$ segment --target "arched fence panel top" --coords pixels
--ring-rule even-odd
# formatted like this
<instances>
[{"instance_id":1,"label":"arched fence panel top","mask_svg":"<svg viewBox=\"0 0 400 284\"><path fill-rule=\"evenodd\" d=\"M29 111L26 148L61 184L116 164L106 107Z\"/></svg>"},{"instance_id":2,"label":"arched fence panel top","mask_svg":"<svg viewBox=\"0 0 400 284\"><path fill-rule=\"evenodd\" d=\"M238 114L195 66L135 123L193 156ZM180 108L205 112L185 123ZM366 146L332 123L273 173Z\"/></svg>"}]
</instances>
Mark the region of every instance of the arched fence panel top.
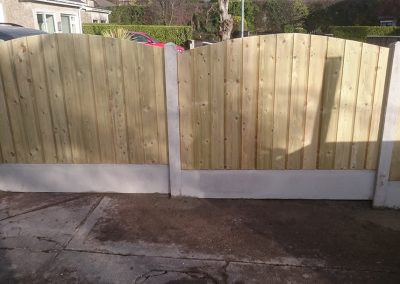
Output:
<instances>
[{"instance_id":1,"label":"arched fence panel top","mask_svg":"<svg viewBox=\"0 0 400 284\"><path fill-rule=\"evenodd\" d=\"M181 127L181 150L182 168L189 169L366 169L375 170L377 166L381 114L387 68L389 49L369 44L330 37L302 34L276 34L235 39L178 54L178 67Z\"/></svg>"},{"instance_id":2,"label":"arched fence panel top","mask_svg":"<svg viewBox=\"0 0 400 284\"><path fill-rule=\"evenodd\" d=\"M22 38L0 43L0 132L1 159L3 163L57 163L88 164L92 163L155 164L167 164L167 147L163 55L163 49L143 45L131 41L97 36L70 34L53 34Z\"/></svg>"}]
</instances>

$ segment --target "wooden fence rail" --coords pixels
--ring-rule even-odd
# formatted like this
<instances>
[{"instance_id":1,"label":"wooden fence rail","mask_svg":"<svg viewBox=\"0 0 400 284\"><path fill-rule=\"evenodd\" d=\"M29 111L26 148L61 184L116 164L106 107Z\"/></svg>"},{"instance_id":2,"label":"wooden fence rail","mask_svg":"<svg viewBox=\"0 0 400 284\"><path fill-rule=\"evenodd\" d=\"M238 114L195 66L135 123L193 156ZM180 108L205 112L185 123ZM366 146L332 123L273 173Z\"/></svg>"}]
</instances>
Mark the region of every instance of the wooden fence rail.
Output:
<instances>
[{"instance_id":1,"label":"wooden fence rail","mask_svg":"<svg viewBox=\"0 0 400 284\"><path fill-rule=\"evenodd\" d=\"M312 35L294 34L279 34L234 40L195 49L178 56L179 93L181 120L181 146L182 168L187 169L376 169L379 149L379 134L389 49L364 43Z\"/></svg>"},{"instance_id":2,"label":"wooden fence rail","mask_svg":"<svg viewBox=\"0 0 400 284\"><path fill-rule=\"evenodd\" d=\"M167 164L167 146L163 56L162 49L149 47L129 41L95 36L58 34L28 37L0 43L0 137L1 153L0 158L3 163L70 163L75 164L94 163Z\"/></svg>"}]
</instances>

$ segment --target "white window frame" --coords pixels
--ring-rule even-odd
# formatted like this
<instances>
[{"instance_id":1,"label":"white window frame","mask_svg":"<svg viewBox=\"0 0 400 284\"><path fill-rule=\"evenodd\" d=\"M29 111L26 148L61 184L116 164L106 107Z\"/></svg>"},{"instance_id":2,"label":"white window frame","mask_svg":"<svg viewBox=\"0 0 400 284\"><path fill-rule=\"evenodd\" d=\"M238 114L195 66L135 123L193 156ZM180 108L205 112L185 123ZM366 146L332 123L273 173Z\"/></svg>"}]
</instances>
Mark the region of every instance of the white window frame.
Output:
<instances>
[{"instance_id":1,"label":"white window frame","mask_svg":"<svg viewBox=\"0 0 400 284\"><path fill-rule=\"evenodd\" d=\"M79 18L78 16L74 14L60 13L60 18L61 20L63 16L67 16L69 18L69 22L71 33L79 33L80 29L79 28ZM73 32L72 23L71 18L74 18L75 28L75 32ZM61 31L63 32L62 29Z\"/></svg>"},{"instance_id":2,"label":"white window frame","mask_svg":"<svg viewBox=\"0 0 400 284\"><path fill-rule=\"evenodd\" d=\"M380 22L381 26L395 26L395 21L393 20L381 20ZM391 25L386 25L389 24Z\"/></svg>"},{"instance_id":3,"label":"white window frame","mask_svg":"<svg viewBox=\"0 0 400 284\"><path fill-rule=\"evenodd\" d=\"M45 17L43 18L46 19L46 15L50 15L53 16L54 33L56 33L58 32L58 28L56 24L56 18L55 13L49 12L38 11L36 12L35 13L35 18L36 24L38 25L38 29L40 29L40 28L37 17L40 13L41 14ZM44 32L48 32L47 21L45 21L46 31Z\"/></svg>"}]
</instances>

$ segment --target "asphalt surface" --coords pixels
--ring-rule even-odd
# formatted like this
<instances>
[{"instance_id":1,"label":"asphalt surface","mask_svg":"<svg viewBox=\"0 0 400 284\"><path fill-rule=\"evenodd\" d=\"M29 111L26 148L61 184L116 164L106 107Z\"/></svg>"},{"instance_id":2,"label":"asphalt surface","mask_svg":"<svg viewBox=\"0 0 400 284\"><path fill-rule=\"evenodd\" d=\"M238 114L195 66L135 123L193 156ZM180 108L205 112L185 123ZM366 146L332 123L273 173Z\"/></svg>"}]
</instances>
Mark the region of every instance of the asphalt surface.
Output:
<instances>
[{"instance_id":1,"label":"asphalt surface","mask_svg":"<svg viewBox=\"0 0 400 284\"><path fill-rule=\"evenodd\" d=\"M400 211L382 210L372 210L369 202L288 201L266 200L214 200L181 198L173 199L160 195L76 194L24 193L0 193L0 283L189 283L355 283L400 283Z\"/></svg>"}]
</instances>

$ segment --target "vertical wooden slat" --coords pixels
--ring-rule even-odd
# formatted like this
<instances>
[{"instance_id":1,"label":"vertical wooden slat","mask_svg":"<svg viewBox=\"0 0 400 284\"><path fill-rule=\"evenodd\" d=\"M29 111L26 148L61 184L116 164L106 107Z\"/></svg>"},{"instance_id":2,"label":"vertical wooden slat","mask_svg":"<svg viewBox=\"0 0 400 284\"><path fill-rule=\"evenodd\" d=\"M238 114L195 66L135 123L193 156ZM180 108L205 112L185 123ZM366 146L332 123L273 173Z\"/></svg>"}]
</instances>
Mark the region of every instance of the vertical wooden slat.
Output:
<instances>
[{"instance_id":1,"label":"vertical wooden slat","mask_svg":"<svg viewBox=\"0 0 400 284\"><path fill-rule=\"evenodd\" d=\"M88 163L86 147L84 140L82 117L84 112L87 110L81 105L80 98L82 90L79 89L78 84L78 76L79 76L76 63L81 58L76 59L75 48L70 48L74 46L73 35L60 34L56 35L60 56L59 60L62 84L64 92L65 106L68 122L68 126L70 135L73 163Z\"/></svg>"},{"instance_id":2,"label":"vertical wooden slat","mask_svg":"<svg viewBox=\"0 0 400 284\"><path fill-rule=\"evenodd\" d=\"M375 89L375 85L379 51L379 47L363 43L361 64L360 68L357 99L352 143L350 165L350 169L364 169L365 167L367 144L369 134L373 104L373 98Z\"/></svg>"},{"instance_id":3,"label":"vertical wooden slat","mask_svg":"<svg viewBox=\"0 0 400 284\"><path fill-rule=\"evenodd\" d=\"M211 169L224 169L224 93L224 83L225 61L225 51L226 51L224 43L219 43L211 46L210 49L210 62L211 66L210 73L211 71L210 80L210 92L211 114Z\"/></svg>"},{"instance_id":4,"label":"vertical wooden slat","mask_svg":"<svg viewBox=\"0 0 400 284\"><path fill-rule=\"evenodd\" d=\"M318 148L319 142L320 120L320 111L322 107L321 99L322 101L323 84L325 65L327 50L327 37L317 36L313 36L311 39L309 67L308 89L307 94L307 100L305 124L304 139L303 164L303 169L316 169L317 167Z\"/></svg>"},{"instance_id":5,"label":"vertical wooden slat","mask_svg":"<svg viewBox=\"0 0 400 284\"><path fill-rule=\"evenodd\" d=\"M344 61L344 54L345 40L328 37L327 57L325 65L322 105L320 144L318 166L319 169L334 169L334 161L336 145L340 97L341 93L342 72Z\"/></svg>"},{"instance_id":6,"label":"vertical wooden slat","mask_svg":"<svg viewBox=\"0 0 400 284\"><path fill-rule=\"evenodd\" d=\"M42 144L40 138L40 129L39 131L36 115L36 105L34 95L32 75L31 67L29 59L29 53L26 38L21 38L21 39L10 41L10 44L12 52L12 65L13 63L19 95L19 100L22 113L22 117L28 148L28 160L25 162L32 163L39 163L43 162Z\"/></svg>"},{"instance_id":7,"label":"vertical wooden slat","mask_svg":"<svg viewBox=\"0 0 400 284\"><path fill-rule=\"evenodd\" d=\"M275 94L274 107L274 124L272 168L275 169L285 169L286 165L286 160L288 132L289 109L291 86L291 79L293 52L293 34L278 34L277 37L276 60Z\"/></svg>"},{"instance_id":8,"label":"vertical wooden slat","mask_svg":"<svg viewBox=\"0 0 400 284\"><path fill-rule=\"evenodd\" d=\"M105 67L105 58L106 56L103 45L103 37L97 36L89 36L89 42L91 53L90 52L91 58L92 72L95 104L97 116L97 126L99 138L99 148L102 163L116 163L114 139L113 135L115 131L112 118L108 82ZM134 74L131 75L131 80L134 80ZM128 101L126 106L129 106Z\"/></svg>"},{"instance_id":9,"label":"vertical wooden slat","mask_svg":"<svg viewBox=\"0 0 400 284\"><path fill-rule=\"evenodd\" d=\"M44 61L44 52L42 46L42 41L40 37L27 37L27 43L30 63L32 67L32 80L33 90L35 94L35 99L37 110L37 117L39 125L40 135L43 147L44 163L57 163L57 155L55 142L54 138L51 111L49 103L48 92L46 81Z\"/></svg>"},{"instance_id":10,"label":"vertical wooden slat","mask_svg":"<svg viewBox=\"0 0 400 284\"><path fill-rule=\"evenodd\" d=\"M23 120L19 98L18 93L17 85L15 79L11 59L11 47L9 42L0 44L0 68L4 86L5 96L6 103L8 108L9 118L11 126L17 162L25 162L29 161L28 152L29 154L29 149L24 129Z\"/></svg>"},{"instance_id":11,"label":"vertical wooden slat","mask_svg":"<svg viewBox=\"0 0 400 284\"><path fill-rule=\"evenodd\" d=\"M158 154L159 152L158 163L161 164L168 164L167 147L167 138L166 105L165 95L164 78L164 59L163 50L160 48L154 48L154 68L155 76L154 74L155 89L156 101L157 115L158 141Z\"/></svg>"},{"instance_id":12,"label":"vertical wooden slat","mask_svg":"<svg viewBox=\"0 0 400 284\"><path fill-rule=\"evenodd\" d=\"M58 57L58 47L56 39L54 36L48 36L46 35L42 37L44 55L48 94L53 121L53 131L56 143L57 155L58 163L73 163L70 135L68 127L68 122L66 114L62 78L60 72L60 65ZM60 58L64 56L60 54Z\"/></svg>"},{"instance_id":13,"label":"vertical wooden slat","mask_svg":"<svg viewBox=\"0 0 400 284\"><path fill-rule=\"evenodd\" d=\"M346 41L344 61L343 72L343 77L341 89L341 94L338 125L337 144L335 154L335 169L348 169L350 160L351 147L353 132L355 110L360 66L362 43L351 41Z\"/></svg>"},{"instance_id":14,"label":"vertical wooden slat","mask_svg":"<svg viewBox=\"0 0 400 284\"><path fill-rule=\"evenodd\" d=\"M179 98L180 117L181 161L182 169L194 169L194 147L193 110L193 101L194 97L193 90L193 77L192 70L194 62L193 61L193 50L178 54L178 76Z\"/></svg>"},{"instance_id":15,"label":"vertical wooden slat","mask_svg":"<svg viewBox=\"0 0 400 284\"><path fill-rule=\"evenodd\" d=\"M125 114L124 84L123 83L122 65L121 60L120 40L109 38L104 38L104 44L105 52L106 70L111 106L111 111L114 127L114 143L116 159L116 163L128 163L129 161L127 138L127 132ZM149 65L149 62L145 63Z\"/></svg>"},{"instance_id":16,"label":"vertical wooden slat","mask_svg":"<svg viewBox=\"0 0 400 284\"><path fill-rule=\"evenodd\" d=\"M100 163L101 159L100 155L97 128L97 118L94 101L94 94L92 76L92 72L96 73L96 70L91 68L90 61L90 55L91 51L89 46L88 35L73 35L73 41L75 53L76 79L77 79L76 83L78 87L79 101L81 105L82 115L81 125L86 155L88 163ZM93 50L92 52L97 52L97 50Z\"/></svg>"},{"instance_id":17,"label":"vertical wooden slat","mask_svg":"<svg viewBox=\"0 0 400 284\"><path fill-rule=\"evenodd\" d=\"M127 122L130 163L143 164L144 162L144 155L141 112L142 110L140 101L139 86L142 82L140 82L139 75L138 49L137 44L127 41L122 41L121 46L123 70L124 82L124 89L126 102L127 116Z\"/></svg>"},{"instance_id":18,"label":"vertical wooden slat","mask_svg":"<svg viewBox=\"0 0 400 284\"><path fill-rule=\"evenodd\" d=\"M242 69L242 40L239 39L226 41L225 82L225 159L225 169L240 169L241 138L241 103Z\"/></svg>"},{"instance_id":19,"label":"vertical wooden slat","mask_svg":"<svg viewBox=\"0 0 400 284\"><path fill-rule=\"evenodd\" d=\"M16 158L14 145L12 137L12 132L11 125L8 113L8 110L5 97L6 97L5 90L5 82L1 74L1 66L0 69L0 141L1 151L2 163L16 163ZM4 53L2 53L2 48L1 46L5 44L0 43L0 57L4 56Z\"/></svg>"},{"instance_id":20,"label":"vertical wooden slat","mask_svg":"<svg viewBox=\"0 0 400 284\"><path fill-rule=\"evenodd\" d=\"M138 45L139 55L139 65L140 95L142 110L142 120L143 138L145 159L145 163L150 164L157 163L159 155L158 152L157 121L157 113L156 98L154 82L154 52L152 47L142 45Z\"/></svg>"},{"instance_id":21,"label":"vertical wooden slat","mask_svg":"<svg viewBox=\"0 0 400 284\"><path fill-rule=\"evenodd\" d=\"M380 141L379 142L379 137L381 122L382 103L383 103L384 94L388 60L389 54L389 48L380 47L379 54L379 60L377 68L376 75L375 90L373 98L373 104L370 129L368 141L368 145L366 163L366 169L373 170L377 169L378 157Z\"/></svg>"},{"instance_id":22,"label":"vertical wooden slat","mask_svg":"<svg viewBox=\"0 0 400 284\"><path fill-rule=\"evenodd\" d=\"M243 72L242 101L242 123L241 121L242 128L241 157L241 169L256 169L257 131L257 107L259 64L259 37L254 36L243 39Z\"/></svg>"},{"instance_id":23,"label":"vertical wooden slat","mask_svg":"<svg viewBox=\"0 0 400 284\"><path fill-rule=\"evenodd\" d=\"M302 149L304 144L305 110L307 93L310 47L310 36L308 35L295 34L294 37L293 62L292 75L290 107L289 113L290 113L288 141L288 156L287 169L300 169L302 166Z\"/></svg>"},{"instance_id":24,"label":"vertical wooden slat","mask_svg":"<svg viewBox=\"0 0 400 284\"><path fill-rule=\"evenodd\" d=\"M275 78L276 42L277 38L275 34L270 36L264 36L260 38L259 88L258 105L258 120L257 143L257 169L272 169L272 152L273 132L274 120L273 116L274 112Z\"/></svg>"},{"instance_id":25,"label":"vertical wooden slat","mask_svg":"<svg viewBox=\"0 0 400 284\"><path fill-rule=\"evenodd\" d=\"M211 131L210 95L210 47L208 46L195 49L194 53L195 67L195 77L196 79L194 87L195 94L194 99L194 114L195 124L194 128L195 150L194 154L195 156L195 167L198 169L207 169L210 167L211 149L210 144L211 136Z\"/></svg>"}]
</instances>

